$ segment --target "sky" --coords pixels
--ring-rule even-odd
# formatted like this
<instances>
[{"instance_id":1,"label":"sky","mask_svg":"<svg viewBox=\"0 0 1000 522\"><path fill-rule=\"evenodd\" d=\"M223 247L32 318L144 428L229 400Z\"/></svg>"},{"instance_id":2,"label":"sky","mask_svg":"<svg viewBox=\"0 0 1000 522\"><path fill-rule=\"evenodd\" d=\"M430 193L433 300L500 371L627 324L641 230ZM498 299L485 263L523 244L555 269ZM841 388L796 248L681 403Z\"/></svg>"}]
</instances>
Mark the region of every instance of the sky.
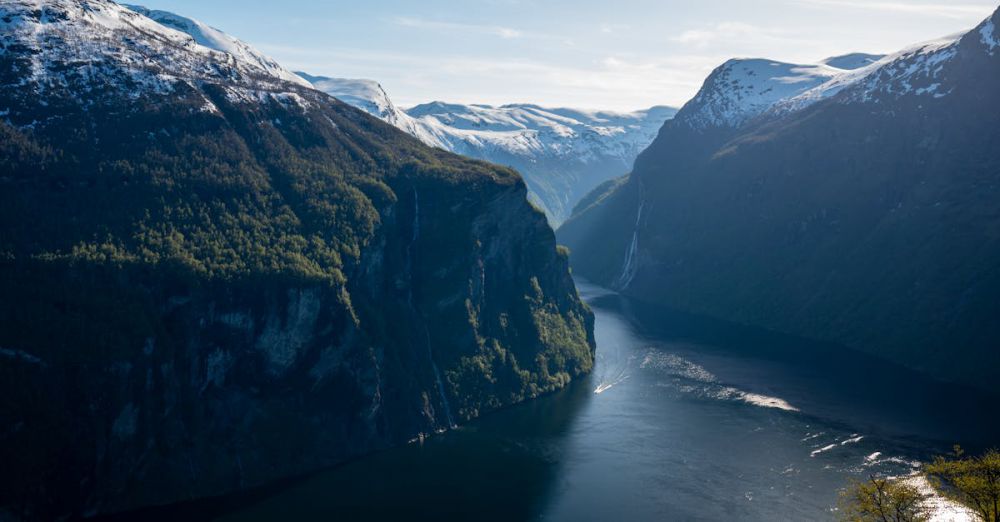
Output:
<instances>
[{"instance_id":1,"label":"sky","mask_svg":"<svg viewBox=\"0 0 1000 522\"><path fill-rule=\"evenodd\" d=\"M971 29L996 9L1000 0L426 0L280 0L132 0L200 20L253 45L292 70L339 78L365 78L379 81L396 104L404 107L435 100L457 103L534 103L545 106L631 111L656 105L680 106L693 96L711 71L730 57L754 57L809 64L827 57L854 52L891 53L912 44Z\"/></svg>"}]
</instances>

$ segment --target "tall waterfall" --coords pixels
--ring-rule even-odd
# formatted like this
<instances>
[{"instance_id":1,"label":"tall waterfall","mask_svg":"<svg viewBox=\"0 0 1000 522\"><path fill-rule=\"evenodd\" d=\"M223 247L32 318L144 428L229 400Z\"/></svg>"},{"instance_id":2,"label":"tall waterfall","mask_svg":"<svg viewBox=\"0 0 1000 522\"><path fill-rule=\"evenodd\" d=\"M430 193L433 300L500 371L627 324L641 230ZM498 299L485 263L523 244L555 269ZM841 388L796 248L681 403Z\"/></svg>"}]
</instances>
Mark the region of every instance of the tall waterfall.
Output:
<instances>
[{"instance_id":1,"label":"tall waterfall","mask_svg":"<svg viewBox=\"0 0 1000 522\"><path fill-rule=\"evenodd\" d=\"M639 234L645 204L643 186L641 180L637 179L638 186L639 202L634 230L632 239L626 251L621 273L614 286L619 290L623 290L627 289L634 279L638 270L637 261L637 255Z\"/></svg>"}]
</instances>

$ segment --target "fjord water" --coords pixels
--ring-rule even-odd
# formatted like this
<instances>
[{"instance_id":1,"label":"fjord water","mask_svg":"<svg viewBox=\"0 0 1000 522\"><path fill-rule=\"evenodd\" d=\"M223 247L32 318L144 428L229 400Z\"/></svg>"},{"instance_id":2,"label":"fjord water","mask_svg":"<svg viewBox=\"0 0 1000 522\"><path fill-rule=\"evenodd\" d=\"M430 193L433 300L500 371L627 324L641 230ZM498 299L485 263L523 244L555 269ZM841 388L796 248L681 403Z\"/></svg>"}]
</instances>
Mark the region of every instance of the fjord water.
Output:
<instances>
[{"instance_id":1,"label":"fjord water","mask_svg":"<svg viewBox=\"0 0 1000 522\"><path fill-rule=\"evenodd\" d=\"M280 486L225 500L204 503L168 513L188 519L257 520L657 520L824 520L834 518L838 490L850 478L876 473L909 474L915 462L948 451L955 441L974 449L998 442L991 399L957 386L942 384L844 349L645 307L599 288L580 283L581 293L596 313L597 361L594 374L560 393L490 415L467 426Z\"/></svg>"}]
</instances>

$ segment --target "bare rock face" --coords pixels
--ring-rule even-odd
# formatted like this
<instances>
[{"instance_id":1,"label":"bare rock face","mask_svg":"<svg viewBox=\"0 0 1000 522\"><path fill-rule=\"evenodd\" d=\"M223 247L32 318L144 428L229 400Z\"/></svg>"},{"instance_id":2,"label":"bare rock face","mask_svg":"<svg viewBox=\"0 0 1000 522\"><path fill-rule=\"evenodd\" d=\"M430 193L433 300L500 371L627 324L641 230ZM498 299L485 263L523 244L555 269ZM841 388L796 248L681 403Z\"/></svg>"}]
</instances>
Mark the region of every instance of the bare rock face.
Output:
<instances>
[{"instance_id":1,"label":"bare rock face","mask_svg":"<svg viewBox=\"0 0 1000 522\"><path fill-rule=\"evenodd\" d=\"M388 125L285 77L273 62L214 50L110 1L50 1L3 4L0 67L0 361L0 518L44 519L105 513L229 492L322 467L453 426L474 417L560 388L593 366L593 316L579 298L545 217L528 203L525 183L512 171L431 149Z\"/></svg>"}]
</instances>

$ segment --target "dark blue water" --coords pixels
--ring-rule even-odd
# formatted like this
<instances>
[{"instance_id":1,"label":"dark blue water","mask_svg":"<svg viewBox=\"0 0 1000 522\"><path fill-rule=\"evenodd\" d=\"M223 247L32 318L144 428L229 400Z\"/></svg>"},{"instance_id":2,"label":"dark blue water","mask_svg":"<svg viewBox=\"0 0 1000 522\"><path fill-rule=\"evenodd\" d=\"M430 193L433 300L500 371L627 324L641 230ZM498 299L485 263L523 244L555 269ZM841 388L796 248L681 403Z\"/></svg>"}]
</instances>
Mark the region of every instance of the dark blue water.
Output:
<instances>
[{"instance_id":1,"label":"dark blue water","mask_svg":"<svg viewBox=\"0 0 1000 522\"><path fill-rule=\"evenodd\" d=\"M597 362L594 374L562 392L490 416L449 433L363 459L286 485L178 510L186 518L233 520L544 520L548 521L705 520L824 520L834 518L838 490L851 477L876 473L907 474L916 462L946 451L957 441L975 450L1000 442L992 408L995 400L956 386L944 384L842 349L642 306L583 283L580 291L596 311Z\"/></svg>"}]
</instances>

